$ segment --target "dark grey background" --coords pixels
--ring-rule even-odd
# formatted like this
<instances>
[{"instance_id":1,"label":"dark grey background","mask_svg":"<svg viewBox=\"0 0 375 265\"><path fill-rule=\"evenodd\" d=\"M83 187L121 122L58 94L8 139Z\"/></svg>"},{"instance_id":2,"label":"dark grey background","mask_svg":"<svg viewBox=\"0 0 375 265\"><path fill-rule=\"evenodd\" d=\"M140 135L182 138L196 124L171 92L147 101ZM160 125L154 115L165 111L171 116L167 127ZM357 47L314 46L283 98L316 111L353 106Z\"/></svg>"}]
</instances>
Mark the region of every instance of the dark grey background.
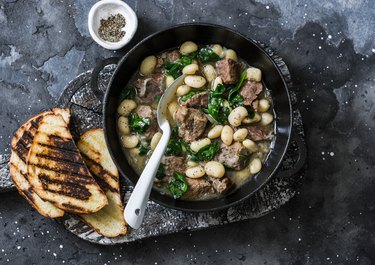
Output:
<instances>
[{"instance_id":1,"label":"dark grey background","mask_svg":"<svg viewBox=\"0 0 375 265\"><path fill-rule=\"evenodd\" d=\"M269 264L375 264L375 224L374 141L375 117L374 99L375 69L375 2L338 0L332 1L308 0L292 1L237 1L233 0L211 1L180 1L166 0L142 1L128 0L140 19L138 31L131 44L115 54L122 54L140 39L158 30L183 22L203 21L225 25L275 48L288 64L298 92L299 105L304 119L308 146L308 171L298 195L282 208L262 218L197 232L183 233L150 239L135 243L109 247L93 245L77 238L55 222L41 217L15 192L0 194L0 263L27 264L50 264L61 263L84 264ZM102 49L89 37L87 26L87 13L95 1L2 1L0 3L0 154L9 153L10 136L30 116L54 105L66 84L78 74L91 68L102 59L112 56L113 52Z\"/></svg>"}]
</instances>

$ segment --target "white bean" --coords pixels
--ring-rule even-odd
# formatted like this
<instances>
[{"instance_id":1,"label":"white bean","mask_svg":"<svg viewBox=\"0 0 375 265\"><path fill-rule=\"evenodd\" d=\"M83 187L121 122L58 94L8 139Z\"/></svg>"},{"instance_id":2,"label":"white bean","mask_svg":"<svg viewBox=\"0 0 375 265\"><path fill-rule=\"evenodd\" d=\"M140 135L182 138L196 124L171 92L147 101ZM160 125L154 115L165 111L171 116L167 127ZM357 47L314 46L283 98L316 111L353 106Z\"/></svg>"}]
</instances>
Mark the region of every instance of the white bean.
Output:
<instances>
[{"instance_id":1,"label":"white bean","mask_svg":"<svg viewBox=\"0 0 375 265\"><path fill-rule=\"evenodd\" d=\"M251 81L253 81L260 82L262 78L262 74L260 69L253 67L251 67L247 69L247 79Z\"/></svg>"},{"instance_id":2,"label":"white bean","mask_svg":"<svg viewBox=\"0 0 375 265\"><path fill-rule=\"evenodd\" d=\"M201 166L197 166L193 167L186 169L185 173L187 177L192 178L199 178L204 176L205 175L205 171L203 167Z\"/></svg>"},{"instance_id":3,"label":"white bean","mask_svg":"<svg viewBox=\"0 0 375 265\"><path fill-rule=\"evenodd\" d=\"M261 112L265 112L269 110L268 109L270 108L270 101L268 99L264 98L263 98L259 100L258 110Z\"/></svg>"},{"instance_id":4,"label":"white bean","mask_svg":"<svg viewBox=\"0 0 375 265\"><path fill-rule=\"evenodd\" d=\"M225 125L222 130L221 135L221 139L227 146L231 145L231 144L233 140L233 130L230 126L226 125Z\"/></svg>"},{"instance_id":5,"label":"white bean","mask_svg":"<svg viewBox=\"0 0 375 265\"><path fill-rule=\"evenodd\" d=\"M237 55L235 51L231 49L227 49L225 52L225 58L228 59L233 59L231 60L237 61Z\"/></svg>"},{"instance_id":6,"label":"white bean","mask_svg":"<svg viewBox=\"0 0 375 265\"><path fill-rule=\"evenodd\" d=\"M167 88L174 82L174 78L171 76L166 76L166 88Z\"/></svg>"},{"instance_id":7,"label":"white bean","mask_svg":"<svg viewBox=\"0 0 375 265\"><path fill-rule=\"evenodd\" d=\"M120 132L122 135L126 135L130 134L130 128L128 122L128 118L123 116L120 116L118 120L118 128Z\"/></svg>"},{"instance_id":8,"label":"white bean","mask_svg":"<svg viewBox=\"0 0 375 265\"><path fill-rule=\"evenodd\" d=\"M199 66L196 64L190 64L186 66L182 69L182 73L188 75L192 75L196 73L199 69Z\"/></svg>"},{"instance_id":9,"label":"white bean","mask_svg":"<svg viewBox=\"0 0 375 265\"><path fill-rule=\"evenodd\" d=\"M236 127L240 126L243 119L247 116L248 116L248 112L246 108L242 106L239 106L231 111L228 117L228 120L231 125L235 127Z\"/></svg>"},{"instance_id":10,"label":"white bean","mask_svg":"<svg viewBox=\"0 0 375 265\"><path fill-rule=\"evenodd\" d=\"M135 101L134 100L126 99L122 101L118 107L117 111L119 115L126 116L127 116L135 109L137 105Z\"/></svg>"},{"instance_id":11,"label":"white bean","mask_svg":"<svg viewBox=\"0 0 375 265\"><path fill-rule=\"evenodd\" d=\"M208 82L210 82L216 78L216 73L215 69L212 65L208 64L203 66L203 72Z\"/></svg>"},{"instance_id":12,"label":"white bean","mask_svg":"<svg viewBox=\"0 0 375 265\"><path fill-rule=\"evenodd\" d=\"M216 77L213 82L212 86L212 90L215 90L218 84L223 84L221 77Z\"/></svg>"},{"instance_id":13,"label":"white bean","mask_svg":"<svg viewBox=\"0 0 375 265\"><path fill-rule=\"evenodd\" d=\"M207 175L211 177L218 178L222 178L225 174L225 170L224 166L220 163L216 161L210 161L206 163L204 168Z\"/></svg>"},{"instance_id":14,"label":"white bean","mask_svg":"<svg viewBox=\"0 0 375 265\"><path fill-rule=\"evenodd\" d=\"M248 130L246 128L242 128L238 130L234 133L233 137L234 141L241 141L245 140L248 133Z\"/></svg>"},{"instance_id":15,"label":"white bean","mask_svg":"<svg viewBox=\"0 0 375 265\"><path fill-rule=\"evenodd\" d=\"M184 80L185 84L191 87L195 88L199 88L203 87L206 83L206 79L204 77L196 75L189 75L191 76L186 76Z\"/></svg>"},{"instance_id":16,"label":"white bean","mask_svg":"<svg viewBox=\"0 0 375 265\"><path fill-rule=\"evenodd\" d=\"M242 143L250 152L256 152L258 149L258 147L255 142L249 139L245 139Z\"/></svg>"},{"instance_id":17,"label":"white bean","mask_svg":"<svg viewBox=\"0 0 375 265\"><path fill-rule=\"evenodd\" d=\"M269 113L262 113L261 116L261 124L264 125L268 125L272 123L273 119L273 115Z\"/></svg>"},{"instance_id":18,"label":"white bean","mask_svg":"<svg viewBox=\"0 0 375 265\"><path fill-rule=\"evenodd\" d=\"M222 125L216 125L211 129L209 130L208 134L208 138L210 139L214 139L220 137L223 127Z\"/></svg>"},{"instance_id":19,"label":"white bean","mask_svg":"<svg viewBox=\"0 0 375 265\"><path fill-rule=\"evenodd\" d=\"M162 135L162 133L160 132L158 132L154 134L151 140L150 146L151 148L151 150L155 150L155 149L158 144L158 142L159 142Z\"/></svg>"},{"instance_id":20,"label":"white bean","mask_svg":"<svg viewBox=\"0 0 375 265\"><path fill-rule=\"evenodd\" d=\"M250 172L251 174L255 174L259 172L261 170L262 166L261 160L259 158L255 158L250 162L249 166Z\"/></svg>"},{"instance_id":21,"label":"white bean","mask_svg":"<svg viewBox=\"0 0 375 265\"><path fill-rule=\"evenodd\" d=\"M125 135L121 137L122 143L125 148L133 148L137 146L139 142L139 140L137 136L135 135Z\"/></svg>"},{"instance_id":22,"label":"white bean","mask_svg":"<svg viewBox=\"0 0 375 265\"><path fill-rule=\"evenodd\" d=\"M224 57L223 47L222 46L218 44L214 44L211 48L220 58Z\"/></svg>"},{"instance_id":23,"label":"white bean","mask_svg":"<svg viewBox=\"0 0 375 265\"><path fill-rule=\"evenodd\" d=\"M176 91L176 94L178 97L183 96L189 93L191 89L188 85L182 85L178 87Z\"/></svg>"},{"instance_id":24,"label":"white bean","mask_svg":"<svg viewBox=\"0 0 375 265\"><path fill-rule=\"evenodd\" d=\"M185 55L189 54L198 50L198 45L191 41L187 41L185 42L180 46L180 50L181 54Z\"/></svg>"},{"instance_id":25,"label":"white bean","mask_svg":"<svg viewBox=\"0 0 375 265\"><path fill-rule=\"evenodd\" d=\"M261 116L257 113L255 113L253 118L245 117L247 118L243 119L242 123L246 124L250 124L258 122L261 120Z\"/></svg>"},{"instance_id":26,"label":"white bean","mask_svg":"<svg viewBox=\"0 0 375 265\"><path fill-rule=\"evenodd\" d=\"M190 161L191 160L187 161L187 166L190 167L194 167L200 164L196 163L198 162Z\"/></svg>"},{"instance_id":27,"label":"white bean","mask_svg":"<svg viewBox=\"0 0 375 265\"><path fill-rule=\"evenodd\" d=\"M151 74L154 70L156 66L157 62L157 58L154 56L147 56L142 62L140 67L140 71L143 75L147 75Z\"/></svg>"},{"instance_id":28,"label":"white bean","mask_svg":"<svg viewBox=\"0 0 375 265\"><path fill-rule=\"evenodd\" d=\"M204 138L196 141L194 141L190 144L190 148L195 152L197 152L202 148L210 144L211 142L212 141L208 138Z\"/></svg>"},{"instance_id":29,"label":"white bean","mask_svg":"<svg viewBox=\"0 0 375 265\"><path fill-rule=\"evenodd\" d=\"M173 101L169 103L168 106L168 110L170 115L174 120L174 116L176 112L177 112L179 108L179 103L178 105L177 101Z\"/></svg>"}]
</instances>

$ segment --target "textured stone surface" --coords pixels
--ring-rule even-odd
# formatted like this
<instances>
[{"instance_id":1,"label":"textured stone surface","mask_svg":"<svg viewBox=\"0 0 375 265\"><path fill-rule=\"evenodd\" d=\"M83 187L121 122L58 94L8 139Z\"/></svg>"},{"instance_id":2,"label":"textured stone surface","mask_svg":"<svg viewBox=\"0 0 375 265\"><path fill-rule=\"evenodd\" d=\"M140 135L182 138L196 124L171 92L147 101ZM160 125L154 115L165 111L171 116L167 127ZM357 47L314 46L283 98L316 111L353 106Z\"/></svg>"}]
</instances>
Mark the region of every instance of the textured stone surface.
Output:
<instances>
[{"instance_id":1,"label":"textured stone surface","mask_svg":"<svg viewBox=\"0 0 375 265\"><path fill-rule=\"evenodd\" d=\"M132 43L117 54L122 54L135 43L149 34L177 23L199 21L216 23L233 28L276 49L287 62L297 89L297 96L305 125L309 154L309 169L298 195L285 206L265 217L192 233L182 233L114 247L97 246L79 239L54 222L38 216L16 192L1 194L0 215L0 263L29 264L48 264L57 263L86 264L98 263L163 264L318 264L326 263L345 264L371 264L375 262L373 233L375 229L374 190L374 115L375 43L373 35L375 4L370 1L348 1L344 0L318 1L297 0L293 1L266 0L258 1L185 1L169 0L137 1L126 1L135 9L139 18L139 29ZM86 22L89 8L95 1L19 1L0 1L0 120L0 154L7 154L12 133L27 118L43 109L53 106L67 81L92 68L98 60L112 56L113 52L102 49L92 41L88 34Z\"/></svg>"}]
</instances>

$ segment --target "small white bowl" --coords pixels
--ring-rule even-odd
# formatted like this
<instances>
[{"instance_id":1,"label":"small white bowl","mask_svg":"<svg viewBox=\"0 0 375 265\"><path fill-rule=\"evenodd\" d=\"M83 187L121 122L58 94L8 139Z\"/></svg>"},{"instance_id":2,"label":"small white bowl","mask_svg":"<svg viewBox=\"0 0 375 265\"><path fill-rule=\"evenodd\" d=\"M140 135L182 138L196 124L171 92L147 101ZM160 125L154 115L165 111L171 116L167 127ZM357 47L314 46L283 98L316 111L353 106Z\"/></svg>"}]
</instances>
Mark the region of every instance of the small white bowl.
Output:
<instances>
[{"instance_id":1,"label":"small white bowl","mask_svg":"<svg viewBox=\"0 0 375 265\"><path fill-rule=\"evenodd\" d=\"M91 36L98 44L107 49L114 50L120 49L130 42L134 35L137 29L138 25L138 20L136 15L132 8L130 7L124 2L120 0L102 0L94 4L89 13L88 18L88 23L89 31ZM120 41L116 42L111 42L103 40L99 35L98 31L100 24L101 19L108 19L111 15L115 15L119 13L125 17L126 23L125 28L124 26L125 33L124 37Z\"/></svg>"}]
</instances>

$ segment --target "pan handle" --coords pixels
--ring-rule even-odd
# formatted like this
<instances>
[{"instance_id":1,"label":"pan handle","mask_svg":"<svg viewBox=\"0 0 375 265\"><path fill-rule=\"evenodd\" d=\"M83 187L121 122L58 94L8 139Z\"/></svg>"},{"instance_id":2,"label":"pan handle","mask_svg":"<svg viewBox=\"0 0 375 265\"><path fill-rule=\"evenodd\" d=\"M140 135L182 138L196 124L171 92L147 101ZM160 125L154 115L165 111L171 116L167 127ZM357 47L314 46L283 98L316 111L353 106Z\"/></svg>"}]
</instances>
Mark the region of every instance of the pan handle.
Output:
<instances>
[{"instance_id":1,"label":"pan handle","mask_svg":"<svg viewBox=\"0 0 375 265\"><path fill-rule=\"evenodd\" d=\"M305 142L301 139L303 138L295 132L293 130L291 140L295 142L297 144L298 148L298 156L297 160L292 168L278 172L276 176L277 177L283 178L290 177L297 173L301 170L305 163L307 158L307 150Z\"/></svg>"},{"instance_id":2,"label":"pan handle","mask_svg":"<svg viewBox=\"0 0 375 265\"><path fill-rule=\"evenodd\" d=\"M97 64L92 73L90 85L93 92L97 99L102 103L103 103L103 100L105 92L101 91L99 88L98 83L98 79L99 73L103 70L105 66L113 64L117 64L120 58L121 57L111 57L101 61L99 64Z\"/></svg>"}]
</instances>

